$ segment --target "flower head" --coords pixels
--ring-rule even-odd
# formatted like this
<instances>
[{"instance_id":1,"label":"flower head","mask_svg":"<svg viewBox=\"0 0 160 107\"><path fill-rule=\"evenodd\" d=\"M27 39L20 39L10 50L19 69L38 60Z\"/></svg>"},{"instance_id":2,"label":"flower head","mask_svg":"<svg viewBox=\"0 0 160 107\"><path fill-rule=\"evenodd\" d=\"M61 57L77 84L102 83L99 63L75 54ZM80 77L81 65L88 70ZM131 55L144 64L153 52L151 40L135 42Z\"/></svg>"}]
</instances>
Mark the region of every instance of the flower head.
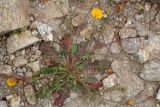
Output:
<instances>
[{"instance_id":1,"label":"flower head","mask_svg":"<svg viewBox=\"0 0 160 107\"><path fill-rule=\"evenodd\" d=\"M16 85L16 80L13 78L8 78L6 81L7 85L10 87L12 87Z\"/></svg>"},{"instance_id":2,"label":"flower head","mask_svg":"<svg viewBox=\"0 0 160 107\"><path fill-rule=\"evenodd\" d=\"M99 8L93 8L91 12L92 17L96 18L97 19L101 19L103 16L103 11Z\"/></svg>"}]
</instances>

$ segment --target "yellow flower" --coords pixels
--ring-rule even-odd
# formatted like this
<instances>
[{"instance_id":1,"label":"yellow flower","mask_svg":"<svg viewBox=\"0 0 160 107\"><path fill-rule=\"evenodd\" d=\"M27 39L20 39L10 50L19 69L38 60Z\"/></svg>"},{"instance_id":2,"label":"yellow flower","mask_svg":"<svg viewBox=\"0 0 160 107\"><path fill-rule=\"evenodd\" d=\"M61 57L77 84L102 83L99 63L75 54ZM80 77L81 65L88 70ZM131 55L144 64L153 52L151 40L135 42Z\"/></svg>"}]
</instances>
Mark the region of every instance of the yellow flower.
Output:
<instances>
[{"instance_id":1,"label":"yellow flower","mask_svg":"<svg viewBox=\"0 0 160 107\"><path fill-rule=\"evenodd\" d=\"M7 85L10 87L12 87L16 85L16 80L13 78L8 78L6 81Z\"/></svg>"},{"instance_id":2,"label":"yellow flower","mask_svg":"<svg viewBox=\"0 0 160 107\"><path fill-rule=\"evenodd\" d=\"M96 18L97 19L101 19L103 16L103 11L99 8L93 8L91 12L92 17Z\"/></svg>"}]
</instances>

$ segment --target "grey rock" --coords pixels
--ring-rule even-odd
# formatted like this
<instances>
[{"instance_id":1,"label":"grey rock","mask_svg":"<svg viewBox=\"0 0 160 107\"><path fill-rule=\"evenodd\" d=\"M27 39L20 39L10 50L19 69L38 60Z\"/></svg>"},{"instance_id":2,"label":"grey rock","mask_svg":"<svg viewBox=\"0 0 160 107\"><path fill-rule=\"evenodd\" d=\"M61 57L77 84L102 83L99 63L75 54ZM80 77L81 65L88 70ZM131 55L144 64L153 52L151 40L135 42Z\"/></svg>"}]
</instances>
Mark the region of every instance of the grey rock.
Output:
<instances>
[{"instance_id":1,"label":"grey rock","mask_svg":"<svg viewBox=\"0 0 160 107\"><path fill-rule=\"evenodd\" d=\"M0 72L8 75L12 74L12 69L10 65L0 65Z\"/></svg>"},{"instance_id":2,"label":"grey rock","mask_svg":"<svg viewBox=\"0 0 160 107\"><path fill-rule=\"evenodd\" d=\"M25 96L29 104L34 105L36 104L36 99L34 90L33 86L29 84L30 85L25 86L24 89Z\"/></svg>"},{"instance_id":3,"label":"grey rock","mask_svg":"<svg viewBox=\"0 0 160 107\"><path fill-rule=\"evenodd\" d=\"M142 80L136 75L132 72L130 71L132 71L130 62L129 58L125 57L120 58L120 57L118 58L113 61L111 67L112 65L113 73L114 71L116 75L119 80L119 85L125 89L126 89L126 93L125 91L127 97L132 97L136 95L144 89L144 85Z\"/></svg>"},{"instance_id":4,"label":"grey rock","mask_svg":"<svg viewBox=\"0 0 160 107\"><path fill-rule=\"evenodd\" d=\"M7 40L7 50L9 54L16 52L18 50L22 49L35 43L40 41L40 39L36 37L31 36L31 32L29 31L24 31L26 32L22 32L22 33L18 35L19 34L11 35Z\"/></svg>"},{"instance_id":5,"label":"grey rock","mask_svg":"<svg viewBox=\"0 0 160 107\"><path fill-rule=\"evenodd\" d=\"M13 0L11 3L10 0L1 0L0 3L0 14L1 12L0 19L0 34L8 32L16 29L21 28L25 26L28 26L30 21L29 14L29 0Z\"/></svg>"},{"instance_id":6,"label":"grey rock","mask_svg":"<svg viewBox=\"0 0 160 107\"><path fill-rule=\"evenodd\" d=\"M140 75L140 77L144 79L144 80L151 81L160 81L160 60L159 60L155 59L157 60L152 60L147 63L145 63Z\"/></svg>"},{"instance_id":7,"label":"grey rock","mask_svg":"<svg viewBox=\"0 0 160 107\"><path fill-rule=\"evenodd\" d=\"M122 29L121 29L119 33L120 33L120 36L122 40L122 46L123 50L130 54L133 53L137 53L140 48L141 45L140 40L139 38L134 38L132 37L136 37L137 33L136 30L129 28L124 28Z\"/></svg>"},{"instance_id":8,"label":"grey rock","mask_svg":"<svg viewBox=\"0 0 160 107\"><path fill-rule=\"evenodd\" d=\"M17 56L19 57L15 57L13 61L14 66L17 67L23 66L28 63L27 62L27 61L24 56Z\"/></svg>"},{"instance_id":9,"label":"grey rock","mask_svg":"<svg viewBox=\"0 0 160 107\"><path fill-rule=\"evenodd\" d=\"M0 101L0 107L8 107L7 102L5 101Z\"/></svg>"}]
</instances>

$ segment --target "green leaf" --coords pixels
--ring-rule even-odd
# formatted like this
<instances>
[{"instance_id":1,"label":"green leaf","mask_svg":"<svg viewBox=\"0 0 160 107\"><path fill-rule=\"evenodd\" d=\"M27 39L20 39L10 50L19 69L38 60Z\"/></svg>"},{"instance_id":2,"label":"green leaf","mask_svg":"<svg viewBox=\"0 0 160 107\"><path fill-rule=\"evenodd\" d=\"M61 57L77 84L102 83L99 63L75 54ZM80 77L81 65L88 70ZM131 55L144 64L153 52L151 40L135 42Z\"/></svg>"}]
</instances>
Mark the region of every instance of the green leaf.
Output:
<instances>
[{"instance_id":1,"label":"green leaf","mask_svg":"<svg viewBox=\"0 0 160 107\"><path fill-rule=\"evenodd\" d=\"M38 93L37 94L38 97L43 98L50 96L52 92L52 88L48 86L49 87L47 87L43 89Z\"/></svg>"},{"instance_id":2,"label":"green leaf","mask_svg":"<svg viewBox=\"0 0 160 107\"><path fill-rule=\"evenodd\" d=\"M70 50L70 54L73 55L77 53L78 49L78 45L76 44L72 44Z\"/></svg>"},{"instance_id":3,"label":"green leaf","mask_svg":"<svg viewBox=\"0 0 160 107\"><path fill-rule=\"evenodd\" d=\"M54 85L53 85L56 91L62 91L63 90L61 81L59 80L55 80L54 83Z\"/></svg>"},{"instance_id":4,"label":"green leaf","mask_svg":"<svg viewBox=\"0 0 160 107\"><path fill-rule=\"evenodd\" d=\"M40 70L40 74L44 74L45 75L53 73L60 73L65 71L65 68L64 68L60 66L56 66L52 67L45 67Z\"/></svg>"},{"instance_id":5,"label":"green leaf","mask_svg":"<svg viewBox=\"0 0 160 107\"><path fill-rule=\"evenodd\" d=\"M96 77L92 76L86 76L85 78L84 76L84 81L89 83L94 82L98 80Z\"/></svg>"}]
</instances>

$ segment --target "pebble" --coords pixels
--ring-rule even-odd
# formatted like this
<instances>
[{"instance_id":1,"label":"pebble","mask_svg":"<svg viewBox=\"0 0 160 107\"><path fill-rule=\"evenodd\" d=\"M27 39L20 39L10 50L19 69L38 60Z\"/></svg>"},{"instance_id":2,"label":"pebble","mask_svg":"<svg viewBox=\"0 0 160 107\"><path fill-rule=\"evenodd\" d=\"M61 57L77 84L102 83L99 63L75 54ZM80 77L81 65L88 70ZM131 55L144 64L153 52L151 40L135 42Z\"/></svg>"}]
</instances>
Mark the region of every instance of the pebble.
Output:
<instances>
[{"instance_id":1,"label":"pebble","mask_svg":"<svg viewBox=\"0 0 160 107\"><path fill-rule=\"evenodd\" d=\"M12 74L12 69L10 65L0 65L0 72L3 73L8 74L6 75Z\"/></svg>"},{"instance_id":2,"label":"pebble","mask_svg":"<svg viewBox=\"0 0 160 107\"><path fill-rule=\"evenodd\" d=\"M30 85L25 86L24 89L25 96L29 104L34 105L36 104L36 99L34 90L33 86L29 84Z\"/></svg>"},{"instance_id":3,"label":"pebble","mask_svg":"<svg viewBox=\"0 0 160 107\"><path fill-rule=\"evenodd\" d=\"M117 83L118 85L118 80L115 74L113 74L109 76L102 81L103 83L104 88L110 88L116 85Z\"/></svg>"},{"instance_id":4,"label":"pebble","mask_svg":"<svg viewBox=\"0 0 160 107\"><path fill-rule=\"evenodd\" d=\"M28 63L27 62L27 61L24 56L17 56L19 57L15 57L13 61L14 66L17 67L23 66Z\"/></svg>"},{"instance_id":5,"label":"pebble","mask_svg":"<svg viewBox=\"0 0 160 107\"><path fill-rule=\"evenodd\" d=\"M21 99L20 96L16 95L10 95L6 97L6 98L9 103L10 107L20 107L20 103Z\"/></svg>"}]
</instances>

